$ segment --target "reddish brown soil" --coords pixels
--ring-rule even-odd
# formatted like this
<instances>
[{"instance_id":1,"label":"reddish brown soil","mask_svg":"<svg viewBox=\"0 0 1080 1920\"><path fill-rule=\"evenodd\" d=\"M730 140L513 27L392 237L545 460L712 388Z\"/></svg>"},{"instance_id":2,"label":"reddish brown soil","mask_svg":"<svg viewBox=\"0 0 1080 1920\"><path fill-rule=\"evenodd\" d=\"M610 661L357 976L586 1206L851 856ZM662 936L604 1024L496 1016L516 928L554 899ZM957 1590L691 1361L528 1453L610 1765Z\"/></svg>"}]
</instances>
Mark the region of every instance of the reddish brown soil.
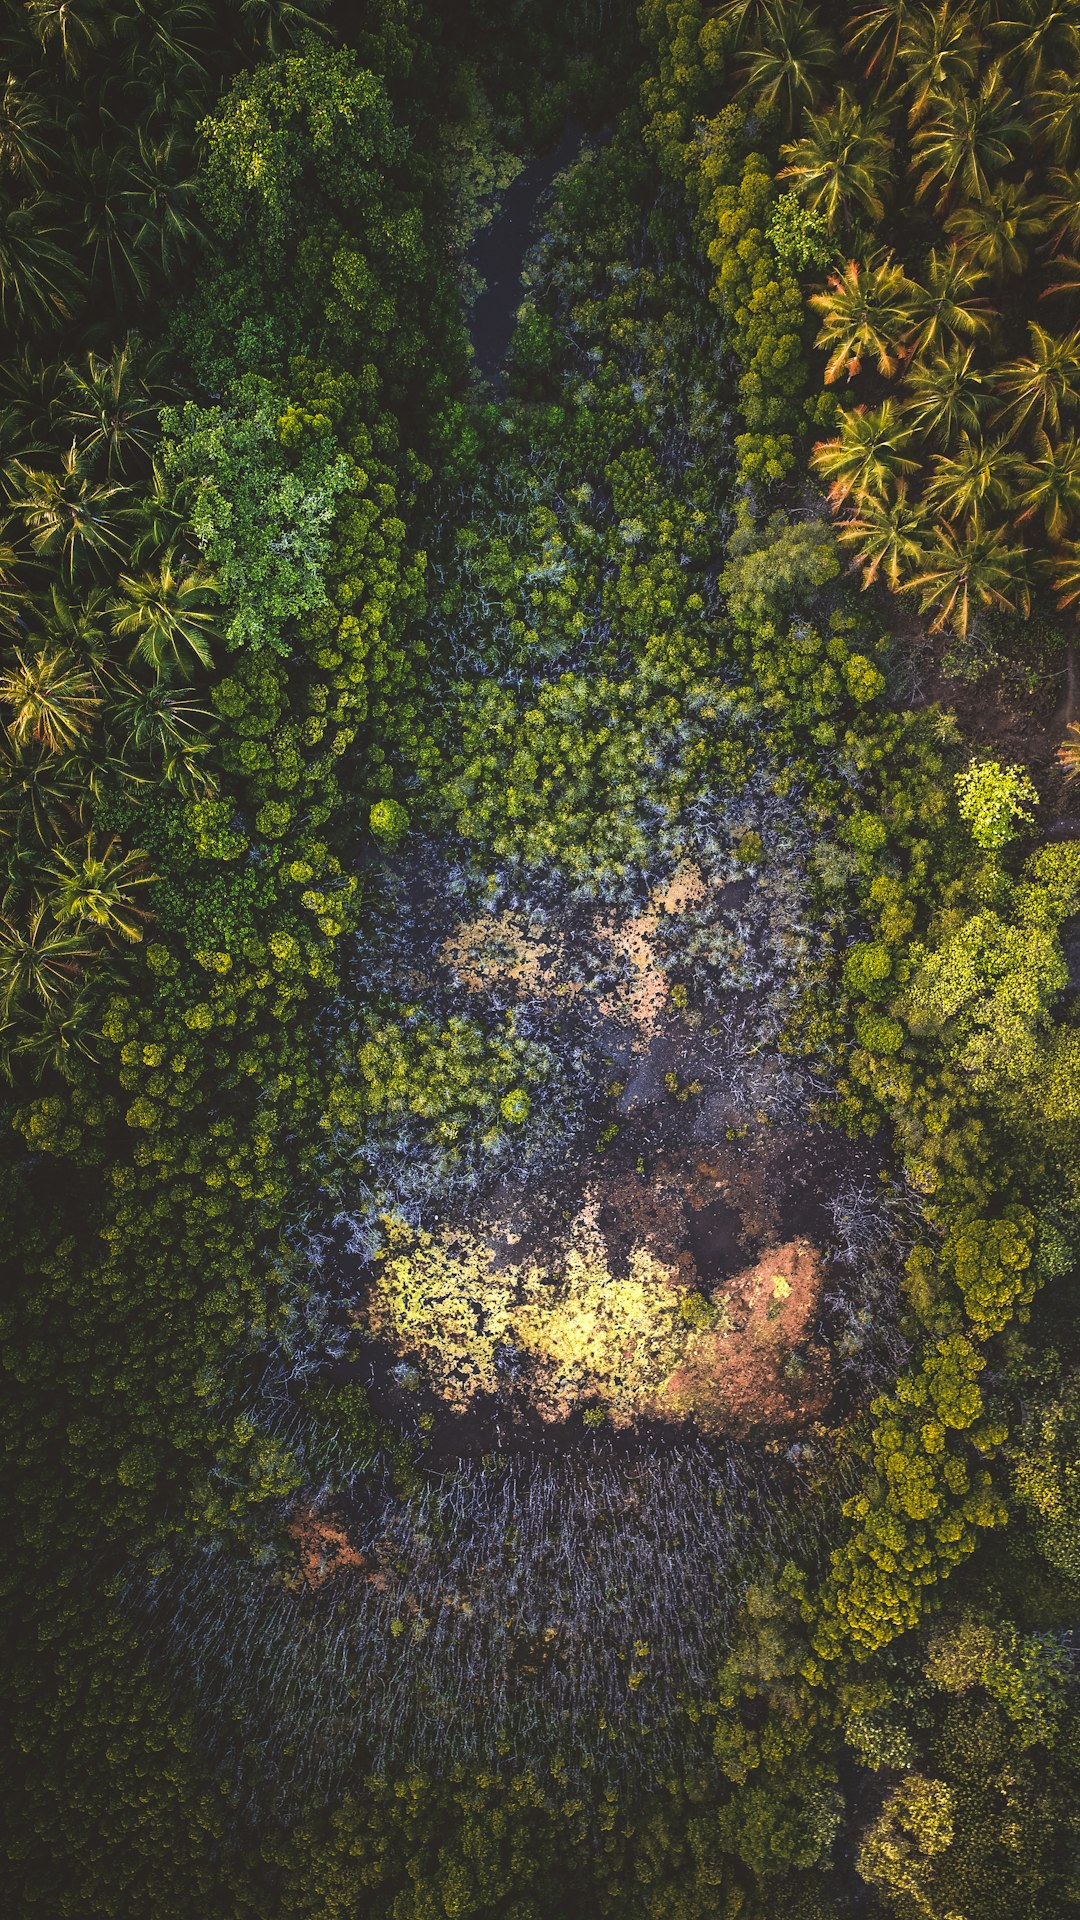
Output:
<instances>
[{"instance_id":1,"label":"reddish brown soil","mask_svg":"<svg viewBox=\"0 0 1080 1920\"><path fill-rule=\"evenodd\" d=\"M345 1568L358 1568L364 1566L364 1557L352 1544L347 1532L329 1516L308 1505L299 1505L289 1519L288 1530L298 1549L297 1577L314 1590Z\"/></svg>"},{"instance_id":2,"label":"reddish brown soil","mask_svg":"<svg viewBox=\"0 0 1080 1920\"><path fill-rule=\"evenodd\" d=\"M776 1432L802 1427L827 1411L832 1389L830 1353L814 1336L824 1274L821 1255L808 1241L797 1239L784 1245L767 1247L757 1263L714 1292L713 1299L725 1309L730 1326L703 1334L686 1366L669 1379L666 1390L673 1411L693 1410L695 1421L707 1433L746 1436L765 1428Z\"/></svg>"}]
</instances>

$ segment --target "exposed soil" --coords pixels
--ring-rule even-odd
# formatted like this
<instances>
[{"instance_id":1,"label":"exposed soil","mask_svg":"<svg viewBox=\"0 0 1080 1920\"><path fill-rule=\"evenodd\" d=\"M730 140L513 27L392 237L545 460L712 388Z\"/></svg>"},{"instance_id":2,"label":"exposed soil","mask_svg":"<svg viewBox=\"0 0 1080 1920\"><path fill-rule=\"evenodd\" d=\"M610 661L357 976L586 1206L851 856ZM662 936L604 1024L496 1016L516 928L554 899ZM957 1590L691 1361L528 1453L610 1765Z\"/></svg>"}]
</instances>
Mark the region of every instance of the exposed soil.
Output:
<instances>
[{"instance_id":1,"label":"exposed soil","mask_svg":"<svg viewBox=\"0 0 1080 1920\"><path fill-rule=\"evenodd\" d=\"M819 1250L802 1238L765 1248L758 1262L712 1293L713 1301L725 1311L726 1326L703 1332L680 1369L666 1383L665 1394L672 1407L685 1412L707 1433L749 1435L766 1428L774 1432L800 1428L827 1412L832 1386L829 1351L814 1335L824 1279L824 1260Z\"/></svg>"}]
</instances>

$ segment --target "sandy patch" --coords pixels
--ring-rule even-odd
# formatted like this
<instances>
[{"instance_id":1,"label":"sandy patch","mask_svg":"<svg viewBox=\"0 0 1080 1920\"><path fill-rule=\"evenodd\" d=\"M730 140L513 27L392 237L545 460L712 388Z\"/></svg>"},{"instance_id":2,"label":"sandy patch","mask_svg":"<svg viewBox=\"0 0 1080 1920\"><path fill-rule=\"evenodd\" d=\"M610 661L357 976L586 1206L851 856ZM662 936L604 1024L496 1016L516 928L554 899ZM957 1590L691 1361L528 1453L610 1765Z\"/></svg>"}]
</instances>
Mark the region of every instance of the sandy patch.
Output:
<instances>
[{"instance_id":1,"label":"sandy patch","mask_svg":"<svg viewBox=\"0 0 1080 1920\"><path fill-rule=\"evenodd\" d=\"M668 1000L668 978L661 963L664 920L689 912L707 897L707 882L698 867L681 867L665 886L654 889L644 910L628 918L596 916L584 948L594 947L600 967L616 975L611 986L596 999L599 1013L635 1030L638 1044L646 1046L657 1030ZM586 991L586 981L575 976L569 942L538 918L508 913L461 922L442 946L439 957L469 992L486 993L497 987L515 994L547 1000L574 997Z\"/></svg>"}]
</instances>

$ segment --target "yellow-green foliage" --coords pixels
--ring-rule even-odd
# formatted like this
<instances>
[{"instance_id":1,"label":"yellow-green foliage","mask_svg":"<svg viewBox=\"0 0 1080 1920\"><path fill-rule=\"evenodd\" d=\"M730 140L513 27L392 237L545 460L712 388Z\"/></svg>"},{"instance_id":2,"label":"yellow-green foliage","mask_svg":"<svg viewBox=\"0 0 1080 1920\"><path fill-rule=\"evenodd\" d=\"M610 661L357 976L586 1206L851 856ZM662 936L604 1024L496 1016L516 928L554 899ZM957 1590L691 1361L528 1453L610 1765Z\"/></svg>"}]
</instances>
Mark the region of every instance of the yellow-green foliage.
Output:
<instances>
[{"instance_id":1,"label":"yellow-green foliage","mask_svg":"<svg viewBox=\"0 0 1080 1920\"><path fill-rule=\"evenodd\" d=\"M1024 768L1017 765L1005 767L994 761L979 762L973 759L955 778L959 811L977 845L984 850L997 850L1018 834L1022 826L1034 820L1029 806L1038 802L1038 794Z\"/></svg>"},{"instance_id":2,"label":"yellow-green foliage","mask_svg":"<svg viewBox=\"0 0 1080 1920\"><path fill-rule=\"evenodd\" d=\"M418 1353L434 1388L461 1409L477 1394L494 1392L499 1384L498 1350L512 1348L533 1362L536 1398L546 1416L560 1417L585 1398L599 1396L616 1419L628 1419L658 1392L684 1356L692 1336L680 1311L681 1297L672 1272L643 1247L633 1250L626 1275L612 1275L601 1243L585 1230L568 1246L555 1273L532 1263L496 1265L491 1245L467 1233L415 1233L402 1221L393 1217L385 1222L387 1241L365 1311L370 1330L405 1351Z\"/></svg>"},{"instance_id":3,"label":"yellow-green foliage","mask_svg":"<svg viewBox=\"0 0 1080 1920\"><path fill-rule=\"evenodd\" d=\"M919 1621L928 1591L973 1550L980 1529L1001 1524L1006 1516L985 1468L972 1468L957 1437L963 1432L980 1452L990 1452L1005 1436L983 1419L983 1398L976 1379L986 1363L983 1355L964 1336L954 1335L933 1344L922 1366L899 1381L894 1393L873 1402L872 1476L866 1488L844 1504L844 1515L858 1523L849 1539L832 1555L830 1576L817 1602L804 1608L817 1654L831 1660L851 1650L861 1660Z\"/></svg>"},{"instance_id":4,"label":"yellow-green foliage","mask_svg":"<svg viewBox=\"0 0 1080 1920\"><path fill-rule=\"evenodd\" d=\"M930 1639L925 1671L932 1684L947 1693L960 1694L980 1685L1002 1708L1021 1747L1053 1744L1063 1703L1067 1656L1056 1636L1044 1634L1021 1636L1011 1620L994 1625L966 1616L935 1632Z\"/></svg>"},{"instance_id":5,"label":"yellow-green foliage","mask_svg":"<svg viewBox=\"0 0 1080 1920\"><path fill-rule=\"evenodd\" d=\"M761 154L752 152L738 165L732 151L733 123L722 115L699 150L702 225L716 279L712 294L728 318L741 367L739 399L747 430L735 437L741 478L763 482L778 480L792 467L794 454L793 405L806 377L801 345L802 299L798 280L767 240L768 225L776 199L771 163Z\"/></svg>"},{"instance_id":6,"label":"yellow-green foliage","mask_svg":"<svg viewBox=\"0 0 1080 1920\"><path fill-rule=\"evenodd\" d=\"M989 908L965 918L936 948L913 947L912 958L916 973L895 1006L917 1038L943 1040L975 1090L1005 1091L1037 1073L1043 1060L1042 1034L1050 1004L1067 984L1068 976L1056 930L1023 920L1011 923Z\"/></svg>"},{"instance_id":7,"label":"yellow-green foliage","mask_svg":"<svg viewBox=\"0 0 1080 1920\"><path fill-rule=\"evenodd\" d=\"M1024 1320L1037 1285L1031 1257L1036 1221L1026 1208L1011 1205L997 1220L987 1221L974 1217L955 1223L942 1246L942 1264L952 1273L963 1298L965 1311L980 1339L1002 1331L1015 1314Z\"/></svg>"},{"instance_id":8,"label":"yellow-green foliage","mask_svg":"<svg viewBox=\"0 0 1080 1920\"><path fill-rule=\"evenodd\" d=\"M521 1082L536 1083L543 1056L518 1037L512 1015L507 1014L501 1035L492 1037L463 1016L451 1015L442 1027L415 1005L400 1006L398 1018L370 1024L368 1036L355 1055L355 1068L333 1084L323 1124L327 1131L360 1139L372 1115L393 1122L408 1114L425 1123L428 1140L451 1149L471 1122L489 1120L488 1144L498 1135L498 1119L515 1126L527 1119L531 1102Z\"/></svg>"},{"instance_id":9,"label":"yellow-green foliage","mask_svg":"<svg viewBox=\"0 0 1080 1920\"><path fill-rule=\"evenodd\" d=\"M953 1839L953 1795L947 1784L912 1772L890 1792L878 1817L866 1833L856 1861L862 1878L890 1899L904 1903L899 1910L931 1916L935 1910L926 1897L931 1875L930 1862L949 1847Z\"/></svg>"}]
</instances>

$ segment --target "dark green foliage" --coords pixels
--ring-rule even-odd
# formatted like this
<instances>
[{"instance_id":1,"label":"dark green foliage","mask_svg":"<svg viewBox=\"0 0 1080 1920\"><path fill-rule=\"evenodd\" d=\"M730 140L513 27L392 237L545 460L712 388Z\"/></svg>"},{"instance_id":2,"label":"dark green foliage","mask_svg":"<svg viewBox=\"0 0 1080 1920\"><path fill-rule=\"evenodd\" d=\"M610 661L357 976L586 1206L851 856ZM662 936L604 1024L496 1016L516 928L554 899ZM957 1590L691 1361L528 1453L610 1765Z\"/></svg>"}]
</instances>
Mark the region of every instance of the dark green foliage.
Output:
<instances>
[{"instance_id":1,"label":"dark green foliage","mask_svg":"<svg viewBox=\"0 0 1080 1920\"><path fill-rule=\"evenodd\" d=\"M949 715L895 704L889 641L842 583L838 544L801 489L801 460L836 409L818 390L801 278L854 255L818 303L833 373L862 380L867 412L846 411L824 471L864 569L962 627L984 601L1024 603L1032 569L1001 519L1014 504L1060 596L1076 598L1068 455L1076 384L1061 300L1075 273L1074 27L977 8L854 9L824 29L824 9L648 0L636 100L633 8L278 4L73 7L34 2L12 17L0 114L0 451L7 508L0 555L0 821L6 864L0 935L9 1147L2 1178L8 1874L13 1913L126 1920L496 1920L833 1920L862 1908L900 1919L1055 1920L1075 1911L1080 1792L1072 1640L1080 1572L1076 1359L1064 1309L1077 1239L1077 1009L1065 944L1080 893L1077 847L1030 845L1037 797L1023 770L962 753ZM441 1518L426 1406L404 1440L374 1389L311 1358L320 1317L350 1319L311 1250L325 1221L349 1219L388 1139L460 1182L489 1148L510 1168L553 1095L552 1054L527 1021L435 1000L428 976L392 974L392 902L423 836L460 881L471 853L516 907L547 887L636 901L683 859L700 822L754 790L799 820L813 930L782 1036L839 1124L891 1149L920 1222L901 1289L897 1377L868 1386L820 1452L770 1442L775 1475L808 1476L788 1547L716 1571L741 1596L715 1682L677 1705L703 1739L672 1777L617 1772L609 1726L572 1729L590 1765L442 1767L355 1778L341 1805L293 1807L252 1831L190 1679L171 1696L139 1620L195 1546L297 1593L329 1634L338 1601L296 1564L296 1516L364 1528L369 1484L416 1502L437 1553ZM453 257L524 146L555 140L570 108L612 128L561 185L530 267L506 380L473 386ZM979 435L1010 433L999 474L957 474ZM938 304L941 223L968 278ZM765 814L735 844L750 875L770 858ZM908 206L885 146L891 127L922 184ZM1027 275L1035 260L1053 324L1029 326ZM941 552L905 516L921 487ZM688 1294L685 1317L707 1330L713 1304Z\"/></svg>"}]
</instances>

